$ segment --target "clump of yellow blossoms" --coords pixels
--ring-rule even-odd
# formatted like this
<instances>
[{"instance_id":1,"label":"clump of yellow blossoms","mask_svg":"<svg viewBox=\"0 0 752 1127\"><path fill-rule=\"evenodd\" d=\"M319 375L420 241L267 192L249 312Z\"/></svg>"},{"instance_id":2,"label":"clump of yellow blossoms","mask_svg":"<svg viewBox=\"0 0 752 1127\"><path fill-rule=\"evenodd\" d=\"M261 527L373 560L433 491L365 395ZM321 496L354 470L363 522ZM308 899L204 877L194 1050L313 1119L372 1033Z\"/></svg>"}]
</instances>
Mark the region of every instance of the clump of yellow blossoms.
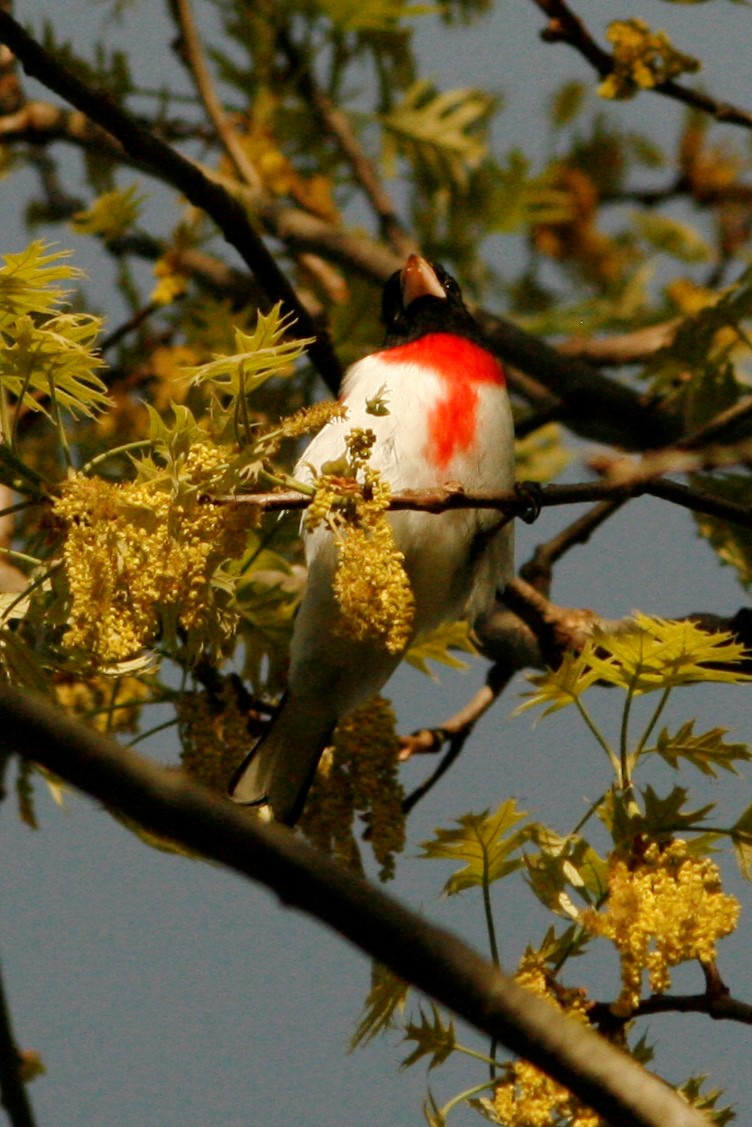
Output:
<instances>
[{"instance_id":1,"label":"clump of yellow blossoms","mask_svg":"<svg viewBox=\"0 0 752 1127\"><path fill-rule=\"evenodd\" d=\"M664 31L653 32L642 19L615 20L608 27L607 37L613 46L613 68L598 88L598 92L603 98L620 99L632 97L640 87L651 88L685 73L693 73L699 70L701 65L698 60L681 52L675 48Z\"/></svg>"},{"instance_id":2,"label":"clump of yellow blossoms","mask_svg":"<svg viewBox=\"0 0 752 1127\"><path fill-rule=\"evenodd\" d=\"M336 538L338 558L333 587L340 613L336 628L340 633L357 641L375 641L394 654L402 653L411 640L415 608L413 595L404 566L404 554L397 549L387 515L391 494L390 485L366 462L376 437L371 430L354 428L346 438L347 456L341 463L326 467L318 479L316 495L307 513L306 524L309 531L325 521ZM360 473L362 482L355 479Z\"/></svg>"},{"instance_id":3,"label":"clump of yellow blossoms","mask_svg":"<svg viewBox=\"0 0 752 1127\"><path fill-rule=\"evenodd\" d=\"M127 676L114 678L96 674L90 677L78 678L61 675L56 678L55 689L58 702L67 711L88 723L101 732L136 732L138 725L141 703L150 697L151 691L148 685L138 678Z\"/></svg>"},{"instance_id":4,"label":"clump of yellow blossoms","mask_svg":"<svg viewBox=\"0 0 752 1127\"><path fill-rule=\"evenodd\" d=\"M65 526L63 558L70 595L70 611L63 645L81 654L90 666L121 662L134 658L161 633L172 638L178 629L195 633L196 648L218 649L231 636L237 620L228 583L223 589L216 573L227 560L241 555L245 547L248 516L232 507L203 504L199 499L201 481L210 479L227 457L222 449L209 443L195 445L182 459L177 480L165 477L119 485L77 473L68 480L54 506L55 517Z\"/></svg>"},{"instance_id":5,"label":"clump of yellow blossoms","mask_svg":"<svg viewBox=\"0 0 752 1127\"><path fill-rule=\"evenodd\" d=\"M527 1061L520 1060L506 1063L502 1069L503 1078L496 1088L493 1100L488 1109L497 1121L505 1127L551 1127L563 1123L570 1127L598 1127L602 1122L597 1114L584 1106L576 1096ZM553 984L539 956L529 952L524 956L515 978L519 984L550 1003L555 1008L582 1024L588 1024L586 999L582 991L566 989Z\"/></svg>"},{"instance_id":6,"label":"clump of yellow blossoms","mask_svg":"<svg viewBox=\"0 0 752 1127\"><path fill-rule=\"evenodd\" d=\"M184 770L200 783L225 793L228 779L248 752L251 744L247 714L240 706L237 689L228 677L217 694L204 691L183 693L176 706L182 748L181 761Z\"/></svg>"},{"instance_id":7,"label":"clump of yellow blossoms","mask_svg":"<svg viewBox=\"0 0 752 1127\"><path fill-rule=\"evenodd\" d=\"M710 859L691 856L685 841L677 839L664 848L653 842L639 861L629 863L617 855L611 860L608 882L608 900L602 913L589 909L582 914L581 922L592 934L606 937L614 943L620 955L623 988L613 1008L619 1016L629 1016L640 1002L643 971L648 970L651 991L663 994L670 985L669 967L694 959L707 963L715 958L717 940L731 933L736 927L741 906L735 897L722 893L719 869Z\"/></svg>"},{"instance_id":8,"label":"clump of yellow blossoms","mask_svg":"<svg viewBox=\"0 0 752 1127\"><path fill-rule=\"evenodd\" d=\"M380 879L387 879L394 874L394 855L405 847L405 819L402 809L403 790L398 780L399 745L395 730L395 715L388 701L377 696L355 711L339 725L335 733L332 746L323 757L300 823L304 833L319 848L334 855L357 871L363 871L360 853L353 832L355 813L362 813L369 830L369 843L381 867Z\"/></svg>"}]
</instances>

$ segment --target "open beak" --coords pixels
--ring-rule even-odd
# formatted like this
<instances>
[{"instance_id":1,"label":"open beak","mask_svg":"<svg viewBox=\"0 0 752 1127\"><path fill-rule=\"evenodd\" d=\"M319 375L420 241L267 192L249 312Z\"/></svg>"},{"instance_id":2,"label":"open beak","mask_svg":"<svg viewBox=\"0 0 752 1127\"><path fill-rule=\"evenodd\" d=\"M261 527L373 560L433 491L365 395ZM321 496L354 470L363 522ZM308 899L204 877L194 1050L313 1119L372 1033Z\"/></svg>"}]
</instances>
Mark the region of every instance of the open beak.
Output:
<instances>
[{"instance_id":1,"label":"open beak","mask_svg":"<svg viewBox=\"0 0 752 1127\"><path fill-rule=\"evenodd\" d=\"M430 296L445 299L447 294L438 279L434 270L427 260L416 254L410 254L401 272L400 277L404 309L419 297Z\"/></svg>"}]
</instances>

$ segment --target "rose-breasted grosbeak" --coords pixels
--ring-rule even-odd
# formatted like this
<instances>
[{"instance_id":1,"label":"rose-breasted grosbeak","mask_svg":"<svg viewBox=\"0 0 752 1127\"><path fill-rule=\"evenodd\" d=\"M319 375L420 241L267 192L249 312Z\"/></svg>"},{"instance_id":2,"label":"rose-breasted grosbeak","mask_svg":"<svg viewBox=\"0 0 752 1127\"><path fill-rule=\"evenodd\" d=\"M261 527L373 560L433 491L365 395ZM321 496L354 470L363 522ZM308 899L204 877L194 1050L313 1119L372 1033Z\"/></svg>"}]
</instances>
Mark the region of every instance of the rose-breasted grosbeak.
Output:
<instances>
[{"instance_id":1,"label":"rose-breasted grosbeak","mask_svg":"<svg viewBox=\"0 0 752 1127\"><path fill-rule=\"evenodd\" d=\"M369 428L377 434L370 461L394 490L438 488L451 481L468 491L509 489L515 480L513 427L502 367L484 345L475 322L465 306L457 283L439 266L413 254L385 286L382 311L387 330L383 349L355 363L344 376L342 401L348 410L346 424L334 419L312 440L295 470L297 478L312 481L312 470L343 456L343 426ZM268 729L230 781L230 797L241 803L265 806L274 819L291 825L298 819L319 759L338 721L382 688L402 658L377 642L356 641L332 629L338 615L332 588L337 551L331 531L321 525L305 537L309 582L293 630L288 689ZM466 617L472 622L491 605L495 593L510 578L513 568L513 529L494 511L465 509L436 514L408 511L389 513L396 546L402 553L415 600L414 634L434 628L443 621ZM389 414L373 414L366 405L379 397L386 402Z\"/></svg>"}]
</instances>

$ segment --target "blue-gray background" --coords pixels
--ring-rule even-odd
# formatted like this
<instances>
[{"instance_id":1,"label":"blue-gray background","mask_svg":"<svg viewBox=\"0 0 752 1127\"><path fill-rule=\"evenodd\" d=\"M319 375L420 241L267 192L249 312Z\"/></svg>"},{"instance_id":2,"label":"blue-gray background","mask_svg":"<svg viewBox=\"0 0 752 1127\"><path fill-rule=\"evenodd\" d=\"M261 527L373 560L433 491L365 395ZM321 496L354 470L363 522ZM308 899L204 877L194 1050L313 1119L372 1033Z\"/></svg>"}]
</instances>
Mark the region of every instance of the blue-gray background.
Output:
<instances>
[{"instance_id":1,"label":"blue-gray background","mask_svg":"<svg viewBox=\"0 0 752 1127\"><path fill-rule=\"evenodd\" d=\"M400 1074L396 1065L404 1051L393 1036L348 1056L346 1046L369 983L368 961L315 923L280 907L272 896L216 868L157 853L145 847L89 802L69 795L64 812L41 796L39 834L15 822L11 803L2 807L3 893L0 903L0 955L20 1043L40 1050L48 1070L30 1089L41 1127L255 1127L258 1123L396 1127L419 1122L426 1078L422 1065ZM563 713L533 729L530 716L512 719L513 693L483 722L459 764L409 820L410 844L392 888L415 908L448 924L484 949L481 904L471 893L447 902L438 897L448 870L438 863L416 862L416 843L463 812L485 808L512 794L535 816L566 832L608 780L608 770L573 717ZM745 599L730 570L719 570L707 546L696 540L688 513L644 499L610 521L587 549L574 550L556 572L555 600L617 617L636 607L666 616L701 609L732 613ZM518 143L535 155L546 95L566 77L592 78L586 64L565 47L540 42L541 15L529 0L501 0L490 17L449 35L434 16L416 22L417 44L427 72L444 88L473 84L503 93L507 107L496 128L500 144ZM703 81L717 95L752 107L747 46L752 40L752 10L723 2L701 5L603 3L578 5L598 35L608 19L637 15L670 31L680 48L703 55L706 65ZM15 14L38 30L45 16L84 55L98 36L127 49L136 78L146 84L186 86L169 50L172 33L161 6L143 0L120 26L103 4L17 0ZM748 1123L750 1031L699 1017L656 1017L639 1025L662 1043L658 1064L671 1082L705 1070L737 1105L740 1123ZM398 674L392 685L402 730L439 721L464 702L483 678L479 662L469 674L442 673L440 687L411 671ZM496 910L503 964L513 968L526 940L541 935L546 919L520 881L496 887ZM711 689L676 697L671 721L701 712L704 725L727 724L739 740L750 738L746 691ZM728 862L727 882L745 906L740 934L722 944L721 968L738 997L752 999L746 933L752 896ZM626 125L648 131L661 143L675 135L682 108L650 95L616 108ZM719 822L730 823L751 799L746 776L728 783L697 779L704 800L720 802ZM462 1060L428 1077L439 1103L483 1078L481 1067ZM12 224L20 200L13 180L0 183L1 252L20 250L27 236ZM600 997L614 991L616 961L606 956L570 970ZM520 532L519 560L574 514L544 513L536 526ZM65 233L96 288L102 265L90 241ZM675 976L677 989L701 990L700 972L690 967ZM514 240L497 240L495 267L519 250ZM406 769L406 782L414 783L432 767L425 760ZM166 739L143 749L167 759L175 752ZM649 777L664 788L673 783L667 771ZM471 1112L459 1111L454 1123L480 1122Z\"/></svg>"}]
</instances>

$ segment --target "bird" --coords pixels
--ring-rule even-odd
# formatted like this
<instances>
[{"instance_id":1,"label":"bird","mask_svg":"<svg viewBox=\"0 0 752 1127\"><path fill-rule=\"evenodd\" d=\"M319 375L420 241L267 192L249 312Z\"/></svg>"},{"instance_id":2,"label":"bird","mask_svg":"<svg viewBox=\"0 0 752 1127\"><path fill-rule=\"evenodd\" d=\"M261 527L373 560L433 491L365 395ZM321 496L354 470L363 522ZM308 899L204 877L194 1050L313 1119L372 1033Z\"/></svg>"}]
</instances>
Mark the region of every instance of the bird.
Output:
<instances>
[{"instance_id":1,"label":"bird","mask_svg":"<svg viewBox=\"0 0 752 1127\"><path fill-rule=\"evenodd\" d=\"M346 421L331 419L309 444L293 472L298 479L312 483L322 467L342 456L343 434L351 427L370 428L376 435L369 462L394 491L459 485L465 492L514 488L514 431L502 364L488 348L454 278L441 266L413 253L384 286L381 315L386 329L383 347L354 363L344 375L340 400L347 409ZM231 778L227 792L236 803L257 807L264 818L293 826L300 815L317 766L338 722L381 690L405 655L391 653L378 641L357 641L331 629L338 616L333 587L337 550L331 531L323 524L304 534L308 582L293 626L287 688L269 726ZM466 617L471 623L491 608L495 595L513 575L513 525L493 510L463 508L437 514L402 510L388 514L396 547L402 552L415 603L412 638L444 623ZM386 411L373 412L373 400L386 405Z\"/></svg>"}]
</instances>

